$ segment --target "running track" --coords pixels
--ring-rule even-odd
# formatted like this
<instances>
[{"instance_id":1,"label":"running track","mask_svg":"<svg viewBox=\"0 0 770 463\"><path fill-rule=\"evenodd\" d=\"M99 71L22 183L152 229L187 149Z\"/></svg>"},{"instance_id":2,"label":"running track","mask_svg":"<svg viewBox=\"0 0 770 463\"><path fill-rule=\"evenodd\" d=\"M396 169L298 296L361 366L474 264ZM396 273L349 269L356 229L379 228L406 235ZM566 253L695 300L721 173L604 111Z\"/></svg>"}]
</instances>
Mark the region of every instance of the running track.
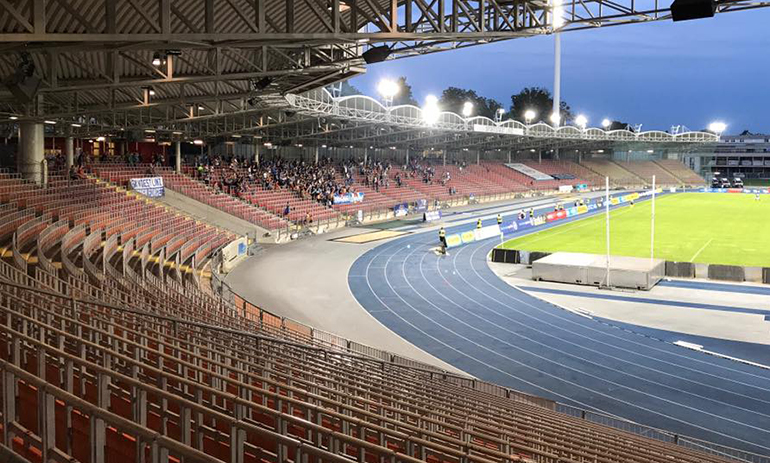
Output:
<instances>
[{"instance_id":1,"label":"running track","mask_svg":"<svg viewBox=\"0 0 770 463\"><path fill-rule=\"evenodd\" d=\"M481 379L578 407L618 416L643 424L747 451L770 456L770 371L678 347L650 336L650 328L633 332L633 326L625 324L623 329L565 311L510 286L495 275L487 265L487 254L499 242L493 239L453 249L449 256L438 256L430 249L437 246L437 231L401 237L376 247L360 257L351 267L348 277L350 289L361 305L384 325L415 345ZM474 223L447 228L448 234L473 228ZM768 347L745 344L751 349Z\"/></svg>"}]
</instances>

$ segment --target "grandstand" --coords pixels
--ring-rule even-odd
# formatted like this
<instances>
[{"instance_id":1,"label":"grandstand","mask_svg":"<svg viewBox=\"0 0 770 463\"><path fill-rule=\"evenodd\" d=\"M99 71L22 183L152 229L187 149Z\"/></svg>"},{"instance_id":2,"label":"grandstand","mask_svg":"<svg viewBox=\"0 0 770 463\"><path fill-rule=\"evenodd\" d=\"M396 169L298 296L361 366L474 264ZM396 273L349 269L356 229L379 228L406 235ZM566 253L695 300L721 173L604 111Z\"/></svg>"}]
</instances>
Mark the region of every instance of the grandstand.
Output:
<instances>
[{"instance_id":1,"label":"grandstand","mask_svg":"<svg viewBox=\"0 0 770 463\"><path fill-rule=\"evenodd\" d=\"M13 259L0 262L3 418L6 452L12 451L30 462L72 457L78 461L130 462L151 458L155 461L379 461L555 462L560 461L716 462L724 460L672 444L640 437L559 413L554 403L406 361L400 363L351 353L341 343L316 337L311 329L274 316L240 300L224 301L201 287L196 266L234 236L168 212L94 180L72 182L52 178L53 187L45 190L5 173L2 177L4 217L28 211L19 221L3 220L4 246L13 249ZM44 258L36 261L16 248L21 244ZM157 218L144 227L142 217L155 214ZM69 207L73 199L93 198ZM69 218L79 223L69 230Z\"/></svg>"}]
</instances>

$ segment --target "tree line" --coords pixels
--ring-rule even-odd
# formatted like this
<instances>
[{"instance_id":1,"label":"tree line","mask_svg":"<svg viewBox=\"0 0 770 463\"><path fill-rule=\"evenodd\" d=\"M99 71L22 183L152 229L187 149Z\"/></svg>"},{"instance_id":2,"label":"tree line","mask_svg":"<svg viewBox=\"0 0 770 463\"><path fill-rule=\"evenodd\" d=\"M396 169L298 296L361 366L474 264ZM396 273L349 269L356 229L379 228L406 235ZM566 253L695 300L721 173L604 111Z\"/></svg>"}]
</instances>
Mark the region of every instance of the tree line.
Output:
<instances>
[{"instance_id":1,"label":"tree line","mask_svg":"<svg viewBox=\"0 0 770 463\"><path fill-rule=\"evenodd\" d=\"M527 87L515 94L511 95L510 107L506 109L502 103L492 98L487 98L478 94L475 90L459 88L451 86L443 90L439 98L439 105L442 110L462 114L463 105L470 101L473 105L473 116L484 116L494 120L497 111L502 108L505 112L503 119L512 119L526 123L525 112L531 110L535 112L536 116L530 123L545 122L550 124L550 117L553 111L553 98L551 93L548 89L541 87ZM399 92L393 99L393 106L409 104L416 106L422 106L413 98L412 88L407 81L406 77L401 76L397 80ZM572 122L575 116L571 108L565 101L560 101L560 114L567 123ZM342 85L341 96L363 94L346 80ZM627 129L628 124L618 121L611 121L610 130Z\"/></svg>"}]
</instances>

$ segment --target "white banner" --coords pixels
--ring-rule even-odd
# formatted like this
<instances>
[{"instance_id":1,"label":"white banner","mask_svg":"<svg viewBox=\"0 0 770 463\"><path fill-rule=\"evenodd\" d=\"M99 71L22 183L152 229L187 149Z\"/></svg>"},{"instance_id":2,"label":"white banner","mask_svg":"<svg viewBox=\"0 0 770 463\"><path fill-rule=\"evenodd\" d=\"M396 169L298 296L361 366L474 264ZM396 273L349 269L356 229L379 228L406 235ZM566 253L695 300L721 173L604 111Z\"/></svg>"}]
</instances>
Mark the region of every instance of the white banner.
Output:
<instances>
[{"instance_id":1,"label":"white banner","mask_svg":"<svg viewBox=\"0 0 770 463\"><path fill-rule=\"evenodd\" d=\"M511 163L509 164L505 164L506 166L526 175L536 180L553 180L553 177L524 164L518 163Z\"/></svg>"},{"instance_id":2,"label":"white banner","mask_svg":"<svg viewBox=\"0 0 770 463\"><path fill-rule=\"evenodd\" d=\"M480 229L475 229L475 240L478 241L494 237L500 237L501 231L499 225L495 225L491 226L487 226Z\"/></svg>"},{"instance_id":3,"label":"white banner","mask_svg":"<svg viewBox=\"0 0 770 463\"><path fill-rule=\"evenodd\" d=\"M510 127L502 126L493 126L478 124L474 124L473 129L476 132L494 133L498 134L519 135L523 135L524 133L523 129L519 128Z\"/></svg>"},{"instance_id":4,"label":"white banner","mask_svg":"<svg viewBox=\"0 0 770 463\"><path fill-rule=\"evenodd\" d=\"M162 177L150 177L146 178L136 178L130 179L131 188L135 191L149 197L160 197L164 196L164 183Z\"/></svg>"}]
</instances>

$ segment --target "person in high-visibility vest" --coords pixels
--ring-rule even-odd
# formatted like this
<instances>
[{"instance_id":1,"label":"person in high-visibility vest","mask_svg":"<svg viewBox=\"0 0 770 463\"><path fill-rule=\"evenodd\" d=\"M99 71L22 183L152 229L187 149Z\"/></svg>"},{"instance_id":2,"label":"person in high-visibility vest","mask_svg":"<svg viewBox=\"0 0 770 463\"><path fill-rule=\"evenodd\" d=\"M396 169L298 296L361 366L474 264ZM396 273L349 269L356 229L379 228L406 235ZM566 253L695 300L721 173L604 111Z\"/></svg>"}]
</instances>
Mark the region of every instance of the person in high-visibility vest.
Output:
<instances>
[{"instance_id":1,"label":"person in high-visibility vest","mask_svg":"<svg viewBox=\"0 0 770 463\"><path fill-rule=\"evenodd\" d=\"M439 231L439 239L441 243L441 249L442 253L446 253L446 249L447 245L446 240L446 233L444 227L441 227Z\"/></svg>"},{"instance_id":2,"label":"person in high-visibility vest","mask_svg":"<svg viewBox=\"0 0 770 463\"><path fill-rule=\"evenodd\" d=\"M503 218L501 214L498 214L497 217L497 224L502 226Z\"/></svg>"},{"instance_id":3,"label":"person in high-visibility vest","mask_svg":"<svg viewBox=\"0 0 770 463\"><path fill-rule=\"evenodd\" d=\"M482 227L482 221L483 220L479 219L478 218L476 228L479 229L483 228Z\"/></svg>"}]
</instances>

